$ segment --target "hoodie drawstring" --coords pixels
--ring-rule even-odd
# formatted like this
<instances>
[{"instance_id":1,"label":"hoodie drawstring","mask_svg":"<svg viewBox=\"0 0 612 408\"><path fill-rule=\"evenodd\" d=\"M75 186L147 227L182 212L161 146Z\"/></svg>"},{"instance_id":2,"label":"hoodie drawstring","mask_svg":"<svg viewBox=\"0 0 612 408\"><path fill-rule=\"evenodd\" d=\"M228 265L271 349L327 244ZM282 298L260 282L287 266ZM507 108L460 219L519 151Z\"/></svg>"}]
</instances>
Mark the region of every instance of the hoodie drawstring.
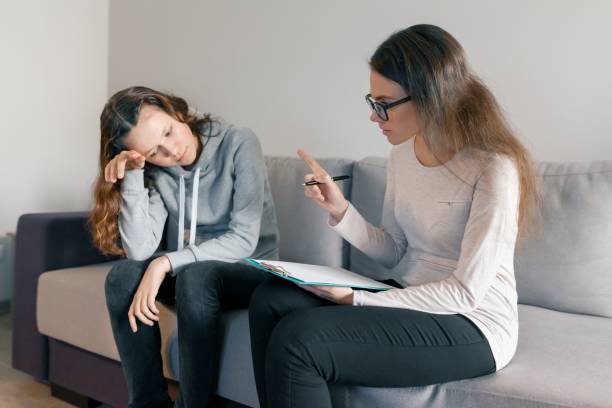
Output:
<instances>
[{"instance_id":1,"label":"hoodie drawstring","mask_svg":"<svg viewBox=\"0 0 612 408\"><path fill-rule=\"evenodd\" d=\"M196 227L197 211L199 191L199 180L200 168L197 168L194 174L192 189L192 205L191 212L189 245L195 245ZM178 251L184 247L184 228L185 208L184 210L185 202L185 179L181 174L179 182L179 212L177 246Z\"/></svg>"}]
</instances>

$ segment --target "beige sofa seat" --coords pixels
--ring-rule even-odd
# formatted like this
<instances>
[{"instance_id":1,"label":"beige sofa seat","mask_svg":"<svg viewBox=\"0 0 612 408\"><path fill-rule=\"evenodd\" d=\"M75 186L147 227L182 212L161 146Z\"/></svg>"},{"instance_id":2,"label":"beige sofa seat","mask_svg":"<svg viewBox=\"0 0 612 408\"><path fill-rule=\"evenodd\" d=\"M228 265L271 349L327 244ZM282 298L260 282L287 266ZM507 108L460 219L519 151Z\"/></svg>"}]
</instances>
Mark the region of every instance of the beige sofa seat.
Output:
<instances>
[{"instance_id":1,"label":"beige sofa seat","mask_svg":"<svg viewBox=\"0 0 612 408\"><path fill-rule=\"evenodd\" d=\"M117 361L120 360L113 336L109 317L106 306L104 290L105 279L113 264L113 262L44 272L38 280L37 313L37 320L38 330L43 334L72 345ZM162 341L161 353L164 358L164 373L167 378L174 378L166 359L169 337L176 327L176 316L173 310L157 302L160 313L160 325Z\"/></svg>"}]
</instances>

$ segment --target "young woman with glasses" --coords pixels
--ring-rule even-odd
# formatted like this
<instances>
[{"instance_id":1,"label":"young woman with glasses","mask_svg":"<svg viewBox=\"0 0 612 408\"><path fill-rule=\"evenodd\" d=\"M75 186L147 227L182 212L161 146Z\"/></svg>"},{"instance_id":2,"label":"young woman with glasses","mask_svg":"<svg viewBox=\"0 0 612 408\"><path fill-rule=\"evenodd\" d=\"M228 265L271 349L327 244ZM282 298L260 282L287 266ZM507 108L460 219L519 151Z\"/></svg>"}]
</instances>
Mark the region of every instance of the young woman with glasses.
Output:
<instances>
[{"instance_id":1,"label":"young woman with glasses","mask_svg":"<svg viewBox=\"0 0 612 408\"><path fill-rule=\"evenodd\" d=\"M106 278L105 293L114 336L127 382L131 407L169 407L175 405L168 395L162 367L159 315L155 300L176 305L178 327L180 392L176 407L205 407L215 390L220 350L219 336L221 311L247 308L252 291L265 279L265 273L236 261L251 256L268 259L278 258L278 234L275 214L263 156L258 139L250 129L236 127L195 111L181 98L144 87L131 87L118 92L109 99L101 114L101 143L98 180L95 189L95 204L90 218L94 242L103 253L128 257L116 263ZM158 248L165 241L162 252Z\"/></svg>"},{"instance_id":2,"label":"young woman with glasses","mask_svg":"<svg viewBox=\"0 0 612 408\"><path fill-rule=\"evenodd\" d=\"M377 124L391 145L381 227L371 225L346 198L324 169L304 151L298 152L313 171L304 177L323 184L305 187L305 195L329 212L329 225L352 245L386 267L395 267L403 287L381 292L373 292L336 287L295 285L280 279L270 279L255 289L250 308L250 324L256 382L262 407L331 407L327 383L385 387L419 386L481 376L500 370L510 362L516 350L518 335L517 298L513 265L515 242L537 218L539 199L534 165L529 154L510 130L493 95L468 67L462 47L449 33L433 25L416 25L393 34L377 48L370 61L370 93L365 97L372 111L371 120Z\"/></svg>"}]
</instances>

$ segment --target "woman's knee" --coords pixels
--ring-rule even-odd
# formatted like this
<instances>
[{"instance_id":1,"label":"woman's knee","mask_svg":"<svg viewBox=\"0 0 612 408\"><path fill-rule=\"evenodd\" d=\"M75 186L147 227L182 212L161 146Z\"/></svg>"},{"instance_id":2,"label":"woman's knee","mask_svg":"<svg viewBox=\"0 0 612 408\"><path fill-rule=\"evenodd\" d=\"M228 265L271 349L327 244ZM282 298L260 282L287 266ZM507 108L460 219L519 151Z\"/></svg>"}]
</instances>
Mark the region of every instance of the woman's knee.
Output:
<instances>
[{"instance_id":1,"label":"woman's knee","mask_svg":"<svg viewBox=\"0 0 612 408\"><path fill-rule=\"evenodd\" d=\"M271 283L276 280L268 278L256 287L251 297L249 311L249 313L253 313L257 314L267 309L269 305L273 302L273 298L275 289Z\"/></svg>"},{"instance_id":2,"label":"woman's knee","mask_svg":"<svg viewBox=\"0 0 612 408\"><path fill-rule=\"evenodd\" d=\"M319 301L313 297L310 293L303 290L293 283L280 279L274 277L270 277L260 284L255 290L250 301L249 311L250 319L256 321L260 319L271 318L278 319L295 310L310 307L318 306Z\"/></svg>"},{"instance_id":3,"label":"woman's knee","mask_svg":"<svg viewBox=\"0 0 612 408\"><path fill-rule=\"evenodd\" d=\"M316 323L311 317L312 315L311 310L301 310L289 314L282 319L276 326L270 338L266 353L267 366L274 367L281 370L285 367L299 368L303 370L313 366L314 362L312 358L316 351L311 347L315 344L318 344L317 340L318 332Z\"/></svg>"}]
</instances>

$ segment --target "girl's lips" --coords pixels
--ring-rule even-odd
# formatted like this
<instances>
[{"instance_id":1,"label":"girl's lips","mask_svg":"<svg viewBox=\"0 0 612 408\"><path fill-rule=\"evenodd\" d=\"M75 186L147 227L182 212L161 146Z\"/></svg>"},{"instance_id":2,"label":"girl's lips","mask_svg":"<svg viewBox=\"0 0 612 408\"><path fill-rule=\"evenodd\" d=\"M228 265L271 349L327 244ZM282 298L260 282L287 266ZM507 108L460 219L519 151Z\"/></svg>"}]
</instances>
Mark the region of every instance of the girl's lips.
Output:
<instances>
[{"instance_id":1,"label":"girl's lips","mask_svg":"<svg viewBox=\"0 0 612 408\"><path fill-rule=\"evenodd\" d=\"M188 147L186 147L185 150L181 156L178 161L181 162L182 162L184 158L186 155L186 153L188 149Z\"/></svg>"}]
</instances>

